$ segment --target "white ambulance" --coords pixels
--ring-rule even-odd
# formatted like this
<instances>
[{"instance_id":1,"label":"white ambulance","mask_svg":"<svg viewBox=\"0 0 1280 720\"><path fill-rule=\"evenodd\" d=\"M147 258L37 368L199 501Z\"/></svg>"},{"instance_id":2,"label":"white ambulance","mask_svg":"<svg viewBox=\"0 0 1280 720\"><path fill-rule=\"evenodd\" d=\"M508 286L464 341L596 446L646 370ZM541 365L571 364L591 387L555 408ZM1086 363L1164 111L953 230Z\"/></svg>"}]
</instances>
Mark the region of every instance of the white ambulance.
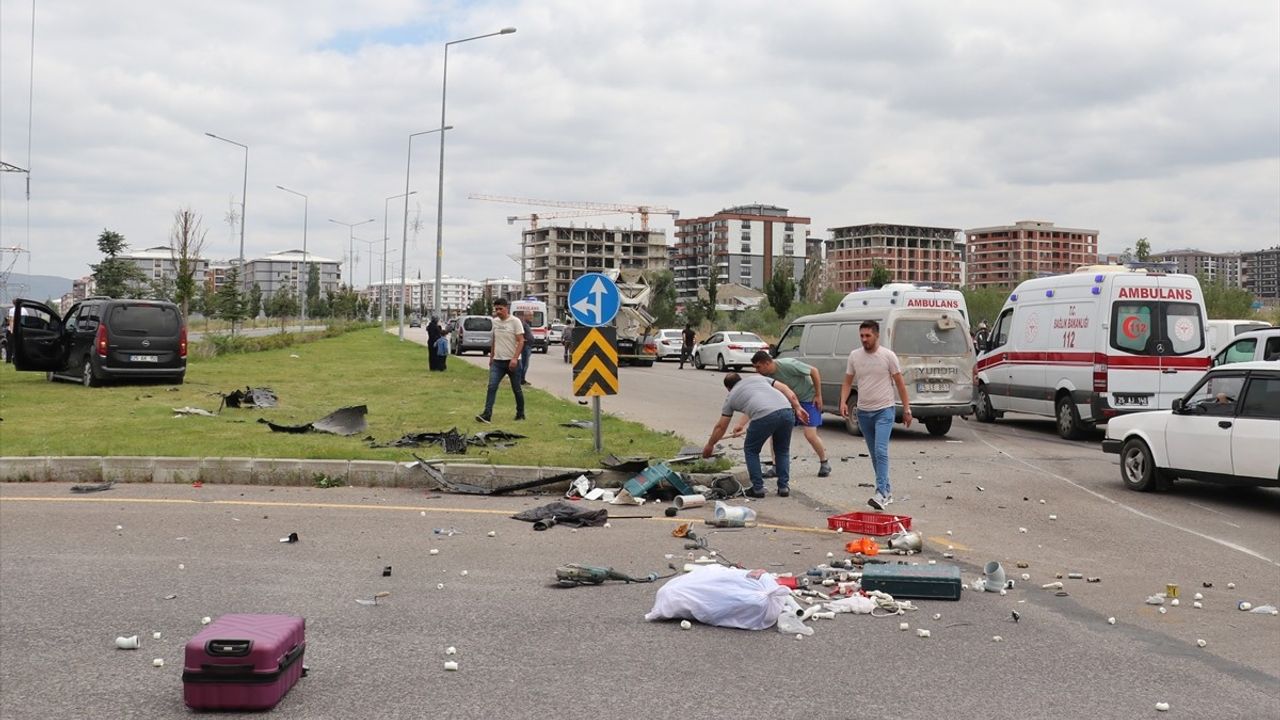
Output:
<instances>
[{"instance_id":1,"label":"white ambulance","mask_svg":"<svg viewBox=\"0 0 1280 720\"><path fill-rule=\"evenodd\" d=\"M1010 295L979 352L976 419L990 423L1007 411L1055 417L1060 436L1076 440L1089 427L1125 412L1170 408L1174 399L1183 396L1209 367L1212 351L1206 340L1206 313L1200 284L1194 276L1130 270L1120 265L1083 266L1074 273L1023 281Z\"/></svg>"},{"instance_id":2,"label":"white ambulance","mask_svg":"<svg viewBox=\"0 0 1280 720\"><path fill-rule=\"evenodd\" d=\"M876 289L854 291L847 294L837 307L837 311L846 310L854 310L873 307L942 310L956 310L969 323L967 307L963 294L957 290L938 289L906 283L890 283Z\"/></svg>"}]
</instances>

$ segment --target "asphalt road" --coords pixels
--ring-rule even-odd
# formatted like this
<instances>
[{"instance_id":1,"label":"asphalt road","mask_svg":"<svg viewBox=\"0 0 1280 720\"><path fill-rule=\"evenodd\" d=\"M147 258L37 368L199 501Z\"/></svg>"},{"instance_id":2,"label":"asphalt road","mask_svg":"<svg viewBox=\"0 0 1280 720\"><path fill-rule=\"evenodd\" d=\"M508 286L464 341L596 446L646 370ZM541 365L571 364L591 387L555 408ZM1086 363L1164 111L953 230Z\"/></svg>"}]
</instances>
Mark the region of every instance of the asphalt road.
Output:
<instances>
[{"instance_id":1,"label":"asphalt road","mask_svg":"<svg viewBox=\"0 0 1280 720\"><path fill-rule=\"evenodd\" d=\"M644 622L656 588L622 584L566 590L548 587L558 564L583 561L642 574L687 559L670 519L615 519L610 528L537 532L506 516L548 498L476 499L403 490L155 486L127 485L90 497L73 496L61 484L0 486L0 718L173 717L186 715L181 698L182 642L199 630L199 617L232 612L291 612L308 618L308 675L274 714L299 718L447 718L764 717L1130 718L1154 714L1157 701L1171 704L1170 717L1273 718L1280 689L1280 618L1236 611L1236 601L1280 603L1280 492L1178 484L1170 493L1143 495L1122 489L1115 464L1093 442L1061 442L1049 422L1027 419L986 426L960 422L946 439L913 430L896 432L891 447L897 511L909 514L926 537L926 552L910 561L942 561L948 545L968 581L991 559L1032 577L1003 596L967 590L959 602L921 601L903 633L896 619L844 615L814 624L814 636L798 641L771 630L756 632ZM864 446L833 419L821 430L837 472L823 480L801 438L792 498L752 502L768 527L709 534L711 546L744 566L800 572L841 551L849 536L822 532L827 514L860 507L871 477ZM661 366L622 370L622 395L605 400L605 409L703 441L723 397L719 374ZM552 351L535 357L530 379L537 386L568 394L568 369ZM1143 600L1179 583L1182 604L1161 615ZM1101 578L1098 584L1063 578L1065 597L1039 586L1071 571ZM113 638L137 633L141 650L115 650ZM444 672L445 646L458 647L459 672ZM355 603L385 589L393 593L375 608ZM647 505L612 514L661 515ZM1195 592L1204 593L1203 610L1190 607ZM452 527L463 533L437 536L432 529ZM301 543L277 542L298 531Z\"/></svg>"}]
</instances>

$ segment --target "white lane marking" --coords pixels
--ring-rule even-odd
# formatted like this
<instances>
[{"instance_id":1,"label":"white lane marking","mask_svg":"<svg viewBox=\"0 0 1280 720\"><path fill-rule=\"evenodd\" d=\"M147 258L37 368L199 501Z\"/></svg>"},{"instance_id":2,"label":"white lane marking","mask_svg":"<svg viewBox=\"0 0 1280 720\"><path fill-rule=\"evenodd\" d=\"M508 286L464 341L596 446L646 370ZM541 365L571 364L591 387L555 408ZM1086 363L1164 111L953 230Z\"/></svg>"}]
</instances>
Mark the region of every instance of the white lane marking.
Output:
<instances>
[{"instance_id":1,"label":"white lane marking","mask_svg":"<svg viewBox=\"0 0 1280 720\"><path fill-rule=\"evenodd\" d=\"M1219 522L1221 522L1230 526L1237 529L1239 529L1242 527L1240 525L1227 521L1223 520Z\"/></svg>"},{"instance_id":2,"label":"white lane marking","mask_svg":"<svg viewBox=\"0 0 1280 720\"><path fill-rule=\"evenodd\" d=\"M1116 506L1138 516L1245 554L1273 565L1280 566L1280 563L1254 550L1227 540L1193 530L1149 514L1090 489L1066 477L1059 475L1018 457L1000 448L983 438L980 433L974 432L975 436L993 450L1013 460L1052 478L1057 479L1105 502Z\"/></svg>"},{"instance_id":3,"label":"white lane marking","mask_svg":"<svg viewBox=\"0 0 1280 720\"><path fill-rule=\"evenodd\" d=\"M1194 507L1210 512L1221 515L1226 516L1226 513L1224 513L1215 509L1192 502L1188 501L1188 504Z\"/></svg>"}]
</instances>

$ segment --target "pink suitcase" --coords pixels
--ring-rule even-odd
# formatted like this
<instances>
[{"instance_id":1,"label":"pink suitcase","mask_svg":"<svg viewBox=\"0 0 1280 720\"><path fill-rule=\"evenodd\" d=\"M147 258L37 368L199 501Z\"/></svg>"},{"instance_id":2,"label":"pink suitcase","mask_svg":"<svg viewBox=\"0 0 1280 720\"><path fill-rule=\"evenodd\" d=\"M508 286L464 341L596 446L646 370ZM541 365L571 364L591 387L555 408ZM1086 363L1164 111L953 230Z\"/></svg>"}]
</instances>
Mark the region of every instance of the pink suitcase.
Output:
<instances>
[{"instance_id":1,"label":"pink suitcase","mask_svg":"<svg viewBox=\"0 0 1280 720\"><path fill-rule=\"evenodd\" d=\"M262 614L230 614L219 617L186 643L183 679L185 705L198 710L264 710L274 707L302 675L305 646L305 620L298 616Z\"/></svg>"}]
</instances>

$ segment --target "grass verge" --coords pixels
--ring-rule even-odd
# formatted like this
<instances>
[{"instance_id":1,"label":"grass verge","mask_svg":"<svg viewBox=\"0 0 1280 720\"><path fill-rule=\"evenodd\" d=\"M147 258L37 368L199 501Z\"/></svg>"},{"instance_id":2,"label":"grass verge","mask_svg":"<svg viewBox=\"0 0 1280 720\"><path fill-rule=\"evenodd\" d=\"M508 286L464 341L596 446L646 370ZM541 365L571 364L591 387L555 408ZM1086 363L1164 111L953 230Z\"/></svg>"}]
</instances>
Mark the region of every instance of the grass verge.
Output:
<instances>
[{"instance_id":1,"label":"grass verge","mask_svg":"<svg viewBox=\"0 0 1280 720\"><path fill-rule=\"evenodd\" d=\"M448 456L457 461L524 465L597 466L591 431L559 427L562 422L590 419L590 410L534 388L525 388L528 421L514 422L514 403L508 384L499 393L493 425L482 425L473 419L483 406L487 372L464 362L450 361L446 373L427 373L425 348L374 328L281 349L192 360L183 386L122 384L91 389L65 382L48 383L43 373L15 371L12 365L0 365L0 454L8 456L125 455L159 456L411 460L410 449L368 447L365 436L388 442L411 432L444 431L455 426L466 434L482 429L502 429L530 436L505 449L470 448L466 455ZM607 415L603 427L605 454L673 456L681 445L679 438ZM369 432L346 438L320 433L297 435L271 432L258 417L289 425L314 421L342 406L367 404ZM171 409L190 405L216 412L220 394L250 385L271 387L281 400L274 410L225 409L216 417L175 417ZM425 457L443 456L435 446L416 451Z\"/></svg>"}]
</instances>

